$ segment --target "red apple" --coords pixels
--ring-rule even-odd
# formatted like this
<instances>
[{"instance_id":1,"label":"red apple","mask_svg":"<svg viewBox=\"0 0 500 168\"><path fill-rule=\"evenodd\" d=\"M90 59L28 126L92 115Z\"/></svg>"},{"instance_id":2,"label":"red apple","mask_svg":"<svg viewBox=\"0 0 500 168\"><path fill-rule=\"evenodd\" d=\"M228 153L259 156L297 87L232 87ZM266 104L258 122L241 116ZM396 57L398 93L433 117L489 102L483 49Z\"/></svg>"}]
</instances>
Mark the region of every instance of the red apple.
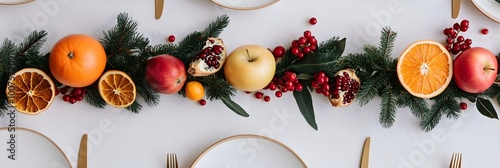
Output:
<instances>
[{"instance_id":1,"label":"red apple","mask_svg":"<svg viewBox=\"0 0 500 168\"><path fill-rule=\"evenodd\" d=\"M462 90L466 92L473 93L480 93L486 90L493 84L496 79L498 66L497 60L495 55L488 50L484 48L479 47L475 47L466 50L461 53L455 58L453 68L454 70L453 75L454 81L458 87Z\"/></svg>"},{"instance_id":2,"label":"red apple","mask_svg":"<svg viewBox=\"0 0 500 168\"><path fill-rule=\"evenodd\" d=\"M269 84L273 78L276 68L276 63L272 52L265 47L257 45L244 45L237 48L231 52L226 60L224 67L224 72L226 79L230 85L239 90L244 91L254 91L259 90L263 88Z\"/></svg>"},{"instance_id":3,"label":"red apple","mask_svg":"<svg viewBox=\"0 0 500 168\"><path fill-rule=\"evenodd\" d=\"M186 80L186 71L185 66L182 61L175 57L170 55L164 54L166 55L160 55L155 57L148 60L145 69L145 80L152 89L160 93L169 94L175 93L179 92L182 88Z\"/></svg>"}]
</instances>

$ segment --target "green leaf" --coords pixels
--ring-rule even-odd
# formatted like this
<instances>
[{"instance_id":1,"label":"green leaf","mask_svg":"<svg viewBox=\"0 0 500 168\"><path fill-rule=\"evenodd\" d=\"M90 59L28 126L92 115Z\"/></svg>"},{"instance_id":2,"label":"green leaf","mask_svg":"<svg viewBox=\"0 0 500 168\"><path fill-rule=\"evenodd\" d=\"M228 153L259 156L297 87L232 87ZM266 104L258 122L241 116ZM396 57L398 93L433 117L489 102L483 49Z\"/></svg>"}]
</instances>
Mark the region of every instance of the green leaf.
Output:
<instances>
[{"instance_id":1,"label":"green leaf","mask_svg":"<svg viewBox=\"0 0 500 168\"><path fill-rule=\"evenodd\" d=\"M305 119L309 124L312 127L316 130L318 130L318 127L315 120L314 112L311 95L308 89L306 89L300 92L296 91L293 92L294 97L296 101L300 111Z\"/></svg>"},{"instance_id":2,"label":"green leaf","mask_svg":"<svg viewBox=\"0 0 500 168\"><path fill-rule=\"evenodd\" d=\"M335 45L332 50L325 52L317 53L313 53L294 63L289 67L290 69L299 73L306 73L310 74L318 72L329 68L335 65L337 60L342 54L345 48L345 43L346 39L344 38L340 40L333 43Z\"/></svg>"},{"instance_id":3,"label":"green leaf","mask_svg":"<svg viewBox=\"0 0 500 168\"><path fill-rule=\"evenodd\" d=\"M249 115L243 108L233 101L228 97L222 97L220 98L222 101L226 106L237 114L244 117L249 117Z\"/></svg>"},{"instance_id":4,"label":"green leaf","mask_svg":"<svg viewBox=\"0 0 500 168\"><path fill-rule=\"evenodd\" d=\"M477 101L476 106L479 112L483 115L487 117L495 119L499 119L497 114L492 104L489 100L482 98L478 97Z\"/></svg>"}]
</instances>

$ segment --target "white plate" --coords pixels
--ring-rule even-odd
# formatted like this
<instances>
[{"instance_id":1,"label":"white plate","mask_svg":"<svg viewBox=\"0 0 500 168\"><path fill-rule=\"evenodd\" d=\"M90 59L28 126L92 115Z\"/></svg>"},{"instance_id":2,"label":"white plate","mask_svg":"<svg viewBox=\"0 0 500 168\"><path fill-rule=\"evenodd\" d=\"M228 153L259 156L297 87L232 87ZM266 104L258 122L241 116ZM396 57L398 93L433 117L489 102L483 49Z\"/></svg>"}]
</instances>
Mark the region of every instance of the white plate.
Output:
<instances>
[{"instance_id":1,"label":"white plate","mask_svg":"<svg viewBox=\"0 0 500 168\"><path fill-rule=\"evenodd\" d=\"M220 6L232 9L239 10L251 10L263 8L271 5L279 1L280 0L210 0L214 3Z\"/></svg>"},{"instance_id":2,"label":"white plate","mask_svg":"<svg viewBox=\"0 0 500 168\"><path fill-rule=\"evenodd\" d=\"M44 135L40 133L30 129L18 127L15 127L15 133L7 127L2 127L0 130L0 167L17 168L26 168L30 167L45 168L71 168L71 164L66 156L58 146L54 142ZM15 161L8 157L14 155ZM10 138L12 134L16 138ZM11 150L12 148L16 151Z\"/></svg>"},{"instance_id":3,"label":"white plate","mask_svg":"<svg viewBox=\"0 0 500 168\"><path fill-rule=\"evenodd\" d=\"M0 0L0 5L18 5L27 3L35 1L33 0Z\"/></svg>"},{"instance_id":4,"label":"white plate","mask_svg":"<svg viewBox=\"0 0 500 168\"><path fill-rule=\"evenodd\" d=\"M500 23L500 3L499 3L494 0L471 0L472 2L475 6L477 8L485 15L491 19L499 23Z\"/></svg>"},{"instance_id":5,"label":"white plate","mask_svg":"<svg viewBox=\"0 0 500 168\"><path fill-rule=\"evenodd\" d=\"M221 140L212 145L203 152L198 157L192 165L191 168L211 168L215 167L222 168L284 168L305 168L307 167L297 154L288 147L281 143L275 140L264 136L248 134L241 135L236 135Z\"/></svg>"}]
</instances>

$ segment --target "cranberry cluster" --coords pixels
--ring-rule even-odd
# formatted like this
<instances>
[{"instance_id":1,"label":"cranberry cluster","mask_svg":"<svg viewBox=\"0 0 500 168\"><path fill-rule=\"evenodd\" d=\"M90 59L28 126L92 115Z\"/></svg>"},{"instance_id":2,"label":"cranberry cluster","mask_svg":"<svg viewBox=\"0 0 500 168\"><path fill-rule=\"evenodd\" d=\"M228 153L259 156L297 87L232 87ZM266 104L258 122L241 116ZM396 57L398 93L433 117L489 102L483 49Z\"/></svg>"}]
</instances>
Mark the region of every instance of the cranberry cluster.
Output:
<instances>
[{"instance_id":1,"label":"cranberry cluster","mask_svg":"<svg viewBox=\"0 0 500 168\"><path fill-rule=\"evenodd\" d=\"M452 53L453 54L457 54L470 48L471 48L472 40L467 38L467 39L460 35L458 34L461 32L465 32L468 30L469 26L469 21L467 20L463 20L459 23L454 23L453 27L445 28L443 31L444 35L448 36L447 37L446 42L446 49Z\"/></svg>"},{"instance_id":2,"label":"cranberry cluster","mask_svg":"<svg viewBox=\"0 0 500 168\"><path fill-rule=\"evenodd\" d=\"M75 88L67 86L64 86L57 89L56 90L56 95L60 93L63 94L63 100L72 104L77 103L75 102L81 101L83 100L86 93L85 88Z\"/></svg>"},{"instance_id":3,"label":"cranberry cluster","mask_svg":"<svg viewBox=\"0 0 500 168\"><path fill-rule=\"evenodd\" d=\"M307 30L305 32L304 30L303 36L299 37L299 38L292 41L291 45L292 45L290 49L291 49L291 53L297 57L297 58L301 59L305 56L304 55L308 54L317 50L317 39L312 35L311 31Z\"/></svg>"}]
</instances>

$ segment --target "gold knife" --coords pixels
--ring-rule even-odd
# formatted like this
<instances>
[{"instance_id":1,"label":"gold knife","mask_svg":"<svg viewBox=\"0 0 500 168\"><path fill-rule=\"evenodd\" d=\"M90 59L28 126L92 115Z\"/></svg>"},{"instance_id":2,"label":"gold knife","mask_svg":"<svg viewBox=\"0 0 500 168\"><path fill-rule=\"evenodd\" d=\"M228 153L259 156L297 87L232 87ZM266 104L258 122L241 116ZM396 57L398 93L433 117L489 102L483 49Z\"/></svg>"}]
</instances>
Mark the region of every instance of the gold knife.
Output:
<instances>
[{"instance_id":1,"label":"gold knife","mask_svg":"<svg viewBox=\"0 0 500 168\"><path fill-rule=\"evenodd\" d=\"M163 11L164 4L164 0L155 0L155 19L158 19L156 20L160 19L161 16Z\"/></svg>"},{"instance_id":2,"label":"gold knife","mask_svg":"<svg viewBox=\"0 0 500 168\"><path fill-rule=\"evenodd\" d=\"M364 143L363 152L362 150L361 164L360 168L368 168L369 166L369 160L370 144L370 137L367 137Z\"/></svg>"},{"instance_id":3,"label":"gold knife","mask_svg":"<svg viewBox=\"0 0 500 168\"><path fill-rule=\"evenodd\" d=\"M87 168L87 145L88 135L86 134L84 134L81 139L79 151L78 155L78 159L77 168Z\"/></svg>"},{"instance_id":4,"label":"gold knife","mask_svg":"<svg viewBox=\"0 0 500 168\"><path fill-rule=\"evenodd\" d=\"M457 18L460 10L461 0L452 0L452 17L453 19Z\"/></svg>"}]
</instances>

